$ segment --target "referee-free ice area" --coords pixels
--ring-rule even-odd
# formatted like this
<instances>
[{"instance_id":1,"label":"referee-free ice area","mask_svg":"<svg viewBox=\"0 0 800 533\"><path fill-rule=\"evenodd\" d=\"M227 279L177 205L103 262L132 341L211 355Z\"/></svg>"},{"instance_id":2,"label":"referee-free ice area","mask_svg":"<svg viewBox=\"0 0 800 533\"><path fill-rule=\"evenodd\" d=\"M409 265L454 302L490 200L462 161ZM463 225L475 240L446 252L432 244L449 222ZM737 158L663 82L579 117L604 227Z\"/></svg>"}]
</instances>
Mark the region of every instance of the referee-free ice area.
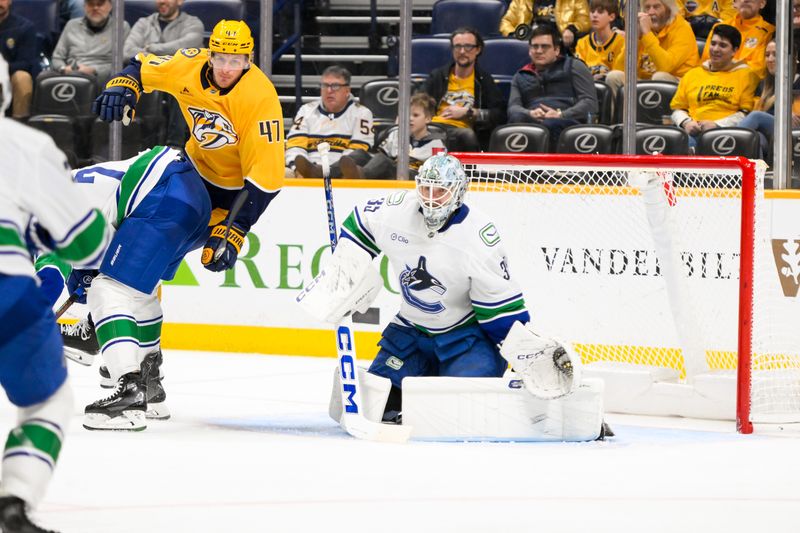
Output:
<instances>
[{"instance_id":1,"label":"referee-free ice area","mask_svg":"<svg viewBox=\"0 0 800 533\"><path fill-rule=\"evenodd\" d=\"M606 415L617 436L602 443L484 443L420 442L385 444L354 440L326 416L334 359L167 351L163 369L172 419L151 424L141 433L87 431L81 425L83 406L109 393L99 388L97 370L68 363L77 400L75 412L51 487L34 517L41 525L68 533L181 532L529 532L800 532L800 438L735 434L733 423ZM14 424L14 408L5 400L0 409L3 432Z\"/></svg>"}]
</instances>

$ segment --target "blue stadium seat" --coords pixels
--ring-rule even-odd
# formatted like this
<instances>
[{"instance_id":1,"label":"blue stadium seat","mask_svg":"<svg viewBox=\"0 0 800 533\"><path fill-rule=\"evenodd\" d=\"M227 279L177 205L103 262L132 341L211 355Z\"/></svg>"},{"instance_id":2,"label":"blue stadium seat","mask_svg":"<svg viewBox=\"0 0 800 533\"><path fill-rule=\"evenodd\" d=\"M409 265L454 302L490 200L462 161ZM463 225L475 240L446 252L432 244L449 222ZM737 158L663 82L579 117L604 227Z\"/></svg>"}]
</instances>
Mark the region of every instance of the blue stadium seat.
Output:
<instances>
[{"instance_id":1,"label":"blue stadium seat","mask_svg":"<svg viewBox=\"0 0 800 533\"><path fill-rule=\"evenodd\" d=\"M490 36L499 34L499 24L506 10L506 4L500 0L439 0L434 4L432 12L431 34L449 34L458 27L469 26L478 30L482 37Z\"/></svg>"},{"instance_id":2,"label":"blue stadium seat","mask_svg":"<svg viewBox=\"0 0 800 533\"><path fill-rule=\"evenodd\" d=\"M505 102L507 103L509 98L512 79L512 76L505 76L495 75L493 77L503 96Z\"/></svg>"},{"instance_id":3,"label":"blue stadium seat","mask_svg":"<svg viewBox=\"0 0 800 533\"><path fill-rule=\"evenodd\" d=\"M688 155L689 151L688 142L688 134L683 130L675 126L651 126L637 129L635 141L636 145L636 154L643 155Z\"/></svg>"},{"instance_id":4,"label":"blue stadium seat","mask_svg":"<svg viewBox=\"0 0 800 533\"><path fill-rule=\"evenodd\" d=\"M756 131L750 129L731 127L724 127L704 131L698 134L696 151L698 155L721 156L742 156L751 159L760 159L760 140Z\"/></svg>"},{"instance_id":5,"label":"blue stadium seat","mask_svg":"<svg viewBox=\"0 0 800 533\"><path fill-rule=\"evenodd\" d=\"M614 135L611 127L605 125L591 124L579 124L565 128L559 136L557 152L571 154L609 154L613 153L613 139Z\"/></svg>"},{"instance_id":6,"label":"blue stadium seat","mask_svg":"<svg viewBox=\"0 0 800 533\"><path fill-rule=\"evenodd\" d=\"M58 0L15 0L11 9L12 12L31 21L36 29L37 35L37 40L40 47L40 51L49 56L57 41L57 37L60 31L60 25L58 4Z\"/></svg>"},{"instance_id":7,"label":"blue stadium seat","mask_svg":"<svg viewBox=\"0 0 800 533\"><path fill-rule=\"evenodd\" d=\"M245 10L245 4L240 0L186 0L182 8L186 13L197 17L202 21L205 31L205 37L208 37L216 24L222 19L233 20L244 20ZM254 33L257 28L250 28Z\"/></svg>"},{"instance_id":8,"label":"blue stadium seat","mask_svg":"<svg viewBox=\"0 0 800 533\"><path fill-rule=\"evenodd\" d=\"M478 59L479 65L495 77L499 75L508 76L512 76L523 66L531 62L529 54L529 47L527 42L511 38L504 38L502 39L489 39L485 41L485 45L482 53Z\"/></svg>"},{"instance_id":9,"label":"blue stadium seat","mask_svg":"<svg viewBox=\"0 0 800 533\"><path fill-rule=\"evenodd\" d=\"M443 38L432 38L426 37L412 39L411 48L411 72L412 77L427 77L430 72L434 69L442 66L452 61L452 54L449 39Z\"/></svg>"},{"instance_id":10,"label":"blue stadium seat","mask_svg":"<svg viewBox=\"0 0 800 533\"><path fill-rule=\"evenodd\" d=\"M151 0L125 0L124 5L124 18L132 27L139 18L145 17L150 15L156 11L155 2Z\"/></svg>"},{"instance_id":11,"label":"blue stadium seat","mask_svg":"<svg viewBox=\"0 0 800 533\"><path fill-rule=\"evenodd\" d=\"M541 153L547 153L549 146L549 139L550 135L549 131L545 126L538 124L508 124L495 128L492 133L489 144L489 152L496 152Z\"/></svg>"}]
</instances>

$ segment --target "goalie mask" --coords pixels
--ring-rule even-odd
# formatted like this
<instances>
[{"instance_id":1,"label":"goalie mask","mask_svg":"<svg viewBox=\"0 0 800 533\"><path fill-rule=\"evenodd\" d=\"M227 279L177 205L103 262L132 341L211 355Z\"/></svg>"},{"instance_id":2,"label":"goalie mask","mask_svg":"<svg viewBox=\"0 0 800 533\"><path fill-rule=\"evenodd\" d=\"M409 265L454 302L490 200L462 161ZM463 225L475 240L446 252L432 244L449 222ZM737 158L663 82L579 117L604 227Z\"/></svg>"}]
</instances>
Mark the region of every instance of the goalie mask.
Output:
<instances>
[{"instance_id":1,"label":"goalie mask","mask_svg":"<svg viewBox=\"0 0 800 533\"><path fill-rule=\"evenodd\" d=\"M459 160L447 154L438 154L427 159L420 169L416 177L416 189L426 226L430 232L438 231L447 221L451 215L462 203L469 181Z\"/></svg>"},{"instance_id":2,"label":"goalie mask","mask_svg":"<svg viewBox=\"0 0 800 533\"><path fill-rule=\"evenodd\" d=\"M8 65L5 59L0 54L0 118L5 117L5 112L10 105L12 96Z\"/></svg>"}]
</instances>

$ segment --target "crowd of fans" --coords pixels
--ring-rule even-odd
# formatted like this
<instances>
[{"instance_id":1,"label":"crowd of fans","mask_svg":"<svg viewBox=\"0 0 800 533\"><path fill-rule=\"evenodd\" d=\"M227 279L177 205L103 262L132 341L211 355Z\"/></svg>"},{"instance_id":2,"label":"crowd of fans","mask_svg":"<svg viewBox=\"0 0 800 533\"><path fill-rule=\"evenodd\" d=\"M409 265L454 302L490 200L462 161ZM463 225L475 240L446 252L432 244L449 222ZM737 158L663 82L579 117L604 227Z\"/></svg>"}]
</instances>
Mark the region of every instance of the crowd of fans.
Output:
<instances>
[{"instance_id":1,"label":"crowd of fans","mask_svg":"<svg viewBox=\"0 0 800 533\"><path fill-rule=\"evenodd\" d=\"M529 42L529 63L520 65L505 94L480 62L484 37L472 27L459 28L450 35L452 61L430 72L411 101L410 137L408 143L413 171L441 145L455 151L487 150L492 132L503 124L533 123L547 128L551 152L557 147L560 134L566 127L598 121L597 81L606 84L613 98L625 82L625 31L638 35L637 79L677 83L669 114L662 121L687 132L689 147L694 147L699 134L713 128L738 126L759 132L762 156L767 160L774 125L775 77L775 28L760 14L767 0L638 0L638 19L626 26L619 0L511 0L497 33ZM351 94L350 73L339 65L327 68L322 75L319 100L300 107L287 134L286 175L293 177L318 177L322 174L316 144L324 140L332 146L333 177L393 178L400 145L396 129L375 133L372 112ZM11 116L22 121L30 115L32 96L37 79L62 74L91 78L101 90L111 73L111 0L62 0L61 12L66 21L53 50L48 67L44 69L33 23L14 13L12 0L0 0L0 50L10 65L13 94ZM157 54L172 54L179 48L203 46L203 22L181 11L183 0L155 0L155 12L125 27L124 53L127 58L142 50ZM164 114L168 117L164 144L182 146L188 134L174 99L164 97ZM800 127L800 82L794 73L793 127ZM800 0L792 0L795 40L800 32Z\"/></svg>"}]
</instances>

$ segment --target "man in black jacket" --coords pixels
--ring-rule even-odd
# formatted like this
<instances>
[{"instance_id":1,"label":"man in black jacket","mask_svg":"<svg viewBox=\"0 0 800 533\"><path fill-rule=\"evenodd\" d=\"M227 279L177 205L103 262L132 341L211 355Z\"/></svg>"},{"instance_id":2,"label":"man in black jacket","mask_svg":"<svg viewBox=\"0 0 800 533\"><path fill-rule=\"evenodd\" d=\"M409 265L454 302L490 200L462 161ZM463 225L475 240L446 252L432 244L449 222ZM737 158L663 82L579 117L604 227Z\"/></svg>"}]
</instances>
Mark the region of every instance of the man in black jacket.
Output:
<instances>
[{"instance_id":1,"label":"man in black jacket","mask_svg":"<svg viewBox=\"0 0 800 533\"><path fill-rule=\"evenodd\" d=\"M463 27L454 31L450 38L454 61L432 71L426 81L425 92L433 97L437 103L437 110L432 122L440 125L447 129L447 147L453 151L480 151L479 139L486 141L494 127L505 122L505 113L503 96L490 74L477 67L477 59L483 49L483 41L478 31L472 28Z\"/></svg>"},{"instance_id":2,"label":"man in black jacket","mask_svg":"<svg viewBox=\"0 0 800 533\"><path fill-rule=\"evenodd\" d=\"M0 0L0 52L9 65L12 92L11 109L13 118L24 119L29 115L33 89L33 81L40 69L38 61L38 47L36 39L36 30L32 22L17 14L11 13L11 0Z\"/></svg>"},{"instance_id":3,"label":"man in black jacket","mask_svg":"<svg viewBox=\"0 0 800 533\"><path fill-rule=\"evenodd\" d=\"M596 114L598 110L597 98L593 79L589 68L580 60L560 54L561 39L557 29L554 25L543 23L533 27L529 42L531 62L520 69L513 77L508 105L509 121L513 123L541 123L549 129L551 151L555 151L560 132L568 126L585 122L588 113Z\"/></svg>"}]
</instances>

